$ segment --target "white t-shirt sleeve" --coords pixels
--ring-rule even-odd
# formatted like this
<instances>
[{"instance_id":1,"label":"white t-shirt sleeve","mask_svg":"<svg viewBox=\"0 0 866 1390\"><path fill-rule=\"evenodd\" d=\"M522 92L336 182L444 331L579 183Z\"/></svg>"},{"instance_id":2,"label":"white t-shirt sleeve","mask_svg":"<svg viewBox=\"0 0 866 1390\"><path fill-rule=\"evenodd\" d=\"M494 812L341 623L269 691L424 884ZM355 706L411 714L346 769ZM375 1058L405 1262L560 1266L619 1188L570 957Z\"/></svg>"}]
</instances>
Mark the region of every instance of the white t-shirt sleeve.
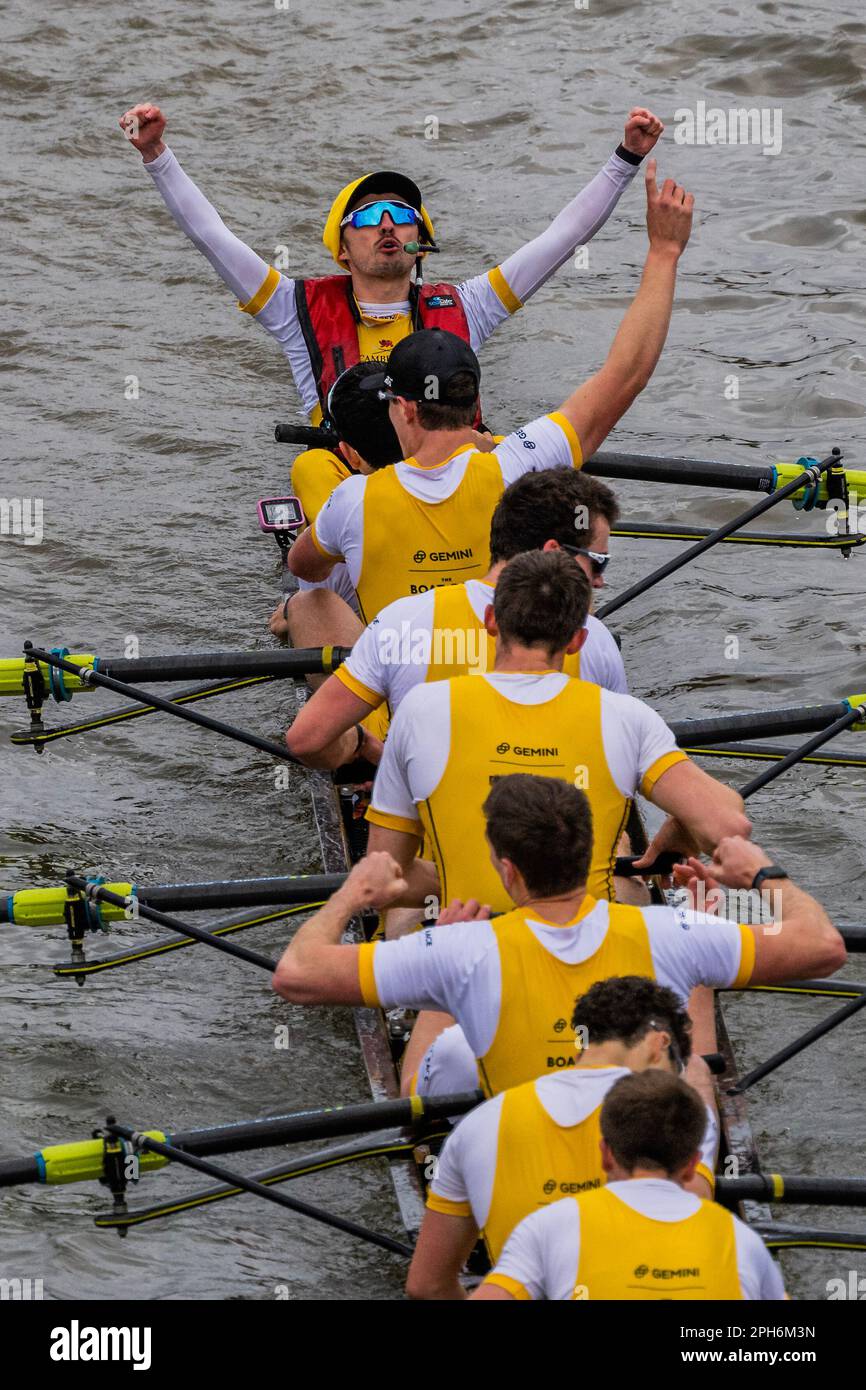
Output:
<instances>
[{"instance_id":1,"label":"white t-shirt sleeve","mask_svg":"<svg viewBox=\"0 0 866 1390\"><path fill-rule=\"evenodd\" d=\"M469 1192L465 1172L467 1157L466 1139L471 1142L473 1125L468 1130L462 1121L448 1138L439 1156L431 1186L432 1193L448 1202L465 1203L469 1202Z\"/></svg>"},{"instance_id":2,"label":"white t-shirt sleeve","mask_svg":"<svg viewBox=\"0 0 866 1390\"><path fill-rule=\"evenodd\" d=\"M434 1008L456 1015L473 974L489 955L496 952L495 936L488 922L459 923L427 928L394 941L376 943L373 955L373 970L378 1000L383 1008L401 1006L419 1009Z\"/></svg>"},{"instance_id":3,"label":"white t-shirt sleeve","mask_svg":"<svg viewBox=\"0 0 866 1390\"><path fill-rule=\"evenodd\" d=\"M649 941L656 977L660 983L672 988L685 1001L695 986L705 985L717 988L729 988L738 977L741 961L743 927L722 917L681 908L653 906L642 909L649 928Z\"/></svg>"},{"instance_id":4,"label":"white t-shirt sleeve","mask_svg":"<svg viewBox=\"0 0 866 1390\"><path fill-rule=\"evenodd\" d=\"M418 1095L427 1096L461 1093L477 1089L479 1082L479 1077L476 1057L461 1026L455 1025L445 1029L437 1036L424 1055L416 1073L415 1088ZM489 1020L477 1016L480 1011L476 1011L476 1017L469 1017L466 1021L477 1041L481 1036L481 1030ZM487 1037L491 1033L488 1026Z\"/></svg>"},{"instance_id":5,"label":"white t-shirt sleeve","mask_svg":"<svg viewBox=\"0 0 866 1390\"><path fill-rule=\"evenodd\" d=\"M629 695L617 693L609 689L603 689L601 699L601 718L603 743L606 758L613 780L623 795L630 797L641 789L645 777L663 757L680 752L673 733L659 714L643 702Z\"/></svg>"},{"instance_id":6,"label":"white t-shirt sleeve","mask_svg":"<svg viewBox=\"0 0 866 1390\"><path fill-rule=\"evenodd\" d=\"M510 311L500 298L493 286L488 273L486 272L461 283L458 287L458 293L466 314L470 335L470 346L476 351L482 346L500 324L510 316Z\"/></svg>"},{"instance_id":7,"label":"white t-shirt sleeve","mask_svg":"<svg viewBox=\"0 0 866 1390\"><path fill-rule=\"evenodd\" d=\"M780 1268L758 1234L737 1218L735 1218L735 1232L738 1273L743 1293L747 1299L759 1301L785 1301L785 1290Z\"/></svg>"},{"instance_id":8,"label":"white t-shirt sleeve","mask_svg":"<svg viewBox=\"0 0 866 1390\"><path fill-rule=\"evenodd\" d=\"M621 653L614 636L605 625L593 615L589 615L587 622L589 636L580 654L580 666L581 678L616 693L628 694L627 678Z\"/></svg>"},{"instance_id":9,"label":"white t-shirt sleeve","mask_svg":"<svg viewBox=\"0 0 866 1390\"><path fill-rule=\"evenodd\" d=\"M579 1261L580 1222L578 1205L573 1198L565 1198L528 1215L513 1229L492 1274L517 1285L533 1300L566 1300L573 1290Z\"/></svg>"},{"instance_id":10,"label":"white t-shirt sleeve","mask_svg":"<svg viewBox=\"0 0 866 1390\"><path fill-rule=\"evenodd\" d=\"M443 681L414 687L402 700L390 728L371 794L371 812L420 822L416 805L431 794L440 781L446 767L451 743L450 722L450 683Z\"/></svg>"},{"instance_id":11,"label":"white t-shirt sleeve","mask_svg":"<svg viewBox=\"0 0 866 1390\"><path fill-rule=\"evenodd\" d=\"M575 435L568 433L564 425L551 415L545 415L530 422L510 434L492 451L498 458L506 487L526 473L560 467L573 467L580 464L579 450L574 447Z\"/></svg>"},{"instance_id":12,"label":"white t-shirt sleeve","mask_svg":"<svg viewBox=\"0 0 866 1390\"><path fill-rule=\"evenodd\" d=\"M353 548L357 550L357 539L363 540L360 534L363 512L364 476L347 478L335 488L315 519L312 527L315 540L320 549L336 559L344 559L348 562Z\"/></svg>"}]
</instances>

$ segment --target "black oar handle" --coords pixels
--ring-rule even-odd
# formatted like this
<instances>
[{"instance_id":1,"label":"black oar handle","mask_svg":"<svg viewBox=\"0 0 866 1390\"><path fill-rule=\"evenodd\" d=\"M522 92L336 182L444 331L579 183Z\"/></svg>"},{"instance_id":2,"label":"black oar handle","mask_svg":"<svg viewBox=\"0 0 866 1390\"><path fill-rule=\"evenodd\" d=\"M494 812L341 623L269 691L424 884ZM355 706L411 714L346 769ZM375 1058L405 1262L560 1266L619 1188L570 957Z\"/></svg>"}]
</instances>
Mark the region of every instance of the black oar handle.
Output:
<instances>
[{"instance_id":1,"label":"black oar handle","mask_svg":"<svg viewBox=\"0 0 866 1390\"><path fill-rule=\"evenodd\" d=\"M669 875L676 864L683 862L683 855L675 851L666 851L659 855L650 865L638 867L637 860L641 859L643 855L620 856L616 858L614 874L619 877L627 877L644 876L648 877Z\"/></svg>"},{"instance_id":2,"label":"black oar handle","mask_svg":"<svg viewBox=\"0 0 866 1390\"><path fill-rule=\"evenodd\" d=\"M332 450L336 448L338 441L336 434L321 427L317 427L298 425L288 422L281 422L276 424L274 437L277 442L282 443L302 445L308 448L319 447Z\"/></svg>"}]
</instances>

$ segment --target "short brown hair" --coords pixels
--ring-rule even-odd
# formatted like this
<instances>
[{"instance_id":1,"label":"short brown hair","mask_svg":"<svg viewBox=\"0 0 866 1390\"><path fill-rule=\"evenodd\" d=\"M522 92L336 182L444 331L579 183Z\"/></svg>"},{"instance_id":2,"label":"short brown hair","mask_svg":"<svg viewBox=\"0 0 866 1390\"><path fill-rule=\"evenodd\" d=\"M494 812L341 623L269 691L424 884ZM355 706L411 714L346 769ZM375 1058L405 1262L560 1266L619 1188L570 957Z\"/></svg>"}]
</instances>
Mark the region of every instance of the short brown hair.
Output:
<instances>
[{"instance_id":1,"label":"short brown hair","mask_svg":"<svg viewBox=\"0 0 866 1390\"><path fill-rule=\"evenodd\" d=\"M531 551L516 556L506 567L496 583L493 601L494 614L501 641L506 645L515 642L527 647L540 646L551 655L564 650L578 631L585 626L590 607L591 591L587 578L569 555L562 551Z\"/></svg>"},{"instance_id":2,"label":"short brown hair","mask_svg":"<svg viewBox=\"0 0 866 1390\"><path fill-rule=\"evenodd\" d=\"M497 779L483 805L487 837L498 858L510 860L520 872L530 892L539 898L573 891L586 883L592 852L593 837L590 805L585 793L563 780L524 774L513 774Z\"/></svg>"},{"instance_id":3,"label":"short brown hair","mask_svg":"<svg viewBox=\"0 0 866 1390\"><path fill-rule=\"evenodd\" d=\"M632 1173L638 1167L658 1170L668 1175L682 1169L699 1148L707 1127L707 1110L697 1092L680 1078L658 1070L652 1069L624 1077L613 1086L605 1098L600 1115L601 1133L621 1167Z\"/></svg>"},{"instance_id":4,"label":"short brown hair","mask_svg":"<svg viewBox=\"0 0 866 1390\"><path fill-rule=\"evenodd\" d=\"M455 374L449 379L447 388L448 394L456 396L474 397L471 404L456 405L437 400L418 400L418 422L421 427L429 431L439 431L454 430L465 427L470 427L474 424L478 410L478 383L474 375L467 370Z\"/></svg>"},{"instance_id":5,"label":"short brown hair","mask_svg":"<svg viewBox=\"0 0 866 1390\"><path fill-rule=\"evenodd\" d=\"M541 549L548 540L554 539L560 544L586 548L591 544L595 521L602 516L612 528L620 515L614 492L602 482L570 467L525 473L505 490L493 514L490 535L491 563L506 561L523 552ZM577 525L584 516L589 521L587 526Z\"/></svg>"}]
</instances>

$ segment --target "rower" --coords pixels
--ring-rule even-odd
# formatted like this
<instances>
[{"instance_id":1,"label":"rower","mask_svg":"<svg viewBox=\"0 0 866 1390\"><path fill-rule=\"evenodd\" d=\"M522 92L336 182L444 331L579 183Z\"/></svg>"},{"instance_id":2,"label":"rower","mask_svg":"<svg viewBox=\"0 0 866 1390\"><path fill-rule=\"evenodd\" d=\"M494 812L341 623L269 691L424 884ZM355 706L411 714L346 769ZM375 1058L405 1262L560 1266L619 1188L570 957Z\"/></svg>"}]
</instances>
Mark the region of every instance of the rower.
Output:
<instances>
[{"instance_id":1,"label":"rower","mask_svg":"<svg viewBox=\"0 0 866 1390\"><path fill-rule=\"evenodd\" d=\"M527 1216L514 1230L496 1266L471 1297L475 1299L560 1300L782 1300L786 1297L780 1272L759 1235L729 1211L684 1189L697 1167L706 1114L699 1097L683 1080L656 1070L623 1076L606 1095L601 1111L601 1159L609 1181L599 1189L563 1199Z\"/></svg>"},{"instance_id":2,"label":"rower","mask_svg":"<svg viewBox=\"0 0 866 1390\"><path fill-rule=\"evenodd\" d=\"M705 1061L692 1053L691 1021L673 991L643 977L626 976L596 982L576 1003L571 1023L576 1035L587 1040L572 1070L545 1076L494 1096L464 1117L447 1141L437 1163L427 1200L427 1208L408 1275L407 1294L416 1299L457 1299L467 1297L458 1277L481 1233L491 1265L499 1259L508 1236L523 1217L563 1196L597 1188L606 1181L599 1146L599 1118L602 1101L620 1077L654 1068L674 1074L699 1067L708 1075ZM699 1163L688 1185L698 1196L712 1196L719 1128L714 1110L708 1107Z\"/></svg>"},{"instance_id":3,"label":"rower","mask_svg":"<svg viewBox=\"0 0 866 1390\"><path fill-rule=\"evenodd\" d=\"M423 258L436 248L433 225L416 182L404 174L382 171L356 178L339 192L329 212L321 240L341 273L312 279L290 279L233 235L163 141L167 118L156 104L140 103L126 112L119 121L179 227L205 256L239 301L239 306L276 339L287 358L305 411L319 424L331 386L343 370L360 360L385 362L393 345L419 327L440 326L460 335L477 348L603 226L664 129L662 123L646 108L634 108L628 116L622 143L591 182L558 215L548 228L494 269L458 285L420 283ZM331 488L349 473L340 460L329 454Z\"/></svg>"},{"instance_id":4,"label":"rower","mask_svg":"<svg viewBox=\"0 0 866 1390\"><path fill-rule=\"evenodd\" d=\"M648 248L641 285L620 326L603 367L570 395L557 411L526 424L487 452L479 452L472 432L479 406L480 366L470 344L438 327L416 332L395 346L384 371L371 373L362 386L383 394L405 461L368 477L351 477L337 486L312 526L295 540L287 564L297 577L321 581L341 559L347 563L366 622L372 620L386 604L408 594L483 576L489 567L489 529L493 511L506 486L528 472L563 466L581 468L650 380L661 354L670 322L678 263L689 239L694 198L668 179L659 193L655 179L655 160L650 160L646 175Z\"/></svg>"},{"instance_id":5,"label":"rower","mask_svg":"<svg viewBox=\"0 0 866 1390\"><path fill-rule=\"evenodd\" d=\"M496 920L477 920L479 904L453 904L454 921L394 940L361 945L340 943L349 921L362 910L392 906L404 898L408 885L400 865L388 852L373 852L358 863L328 903L298 929L272 977L275 990L290 1003L403 1007L448 1012L460 1025L442 1034L431 1051L455 1033L462 1041L462 1057L451 1047L452 1070L434 1064L422 1070L418 1090L441 1094L471 1089L480 1080L487 1095L575 1065L575 1035L569 1024L575 998L598 980L617 975L643 975L671 989L683 1003L697 985L725 989L831 975L846 961L845 945L819 902L789 880L760 847L740 837L725 837L717 845L710 871L718 883L745 890L761 883L764 869L776 867L771 930L671 906L627 906L596 899L586 890L592 853L592 821L588 798L574 786L555 778L514 775L501 778L491 789L484 808L487 846L512 908Z\"/></svg>"},{"instance_id":6,"label":"rower","mask_svg":"<svg viewBox=\"0 0 866 1390\"><path fill-rule=\"evenodd\" d=\"M586 578L567 553L560 549L519 554L504 568L485 614L485 626L496 641L494 670L416 686L403 700L392 723L371 795L369 848L392 853L410 884L402 906L423 906L432 892L442 903L473 898L499 912L510 908L509 890L485 853L482 802L495 779L516 771L568 780L587 790L592 809L595 847L588 877L588 890L598 897L611 898L616 848L638 791L672 817L660 833L668 848L711 850L722 836L749 833L740 795L702 770L679 749L671 731L658 714L641 701L563 675L564 658L584 645L590 592ZM422 839L436 866L416 858Z\"/></svg>"},{"instance_id":7,"label":"rower","mask_svg":"<svg viewBox=\"0 0 866 1390\"><path fill-rule=\"evenodd\" d=\"M468 672L469 668L493 670L496 644L484 627L484 614L493 597L494 588L508 561L529 550L561 550L572 556L595 590L602 588L609 557L609 533L619 514L614 493L601 481L569 468L526 474L507 488L493 513L490 536L491 567L483 578L452 586L440 586L390 603L356 640L339 640L353 648L349 657L299 713L285 736L289 750L309 767L337 768L347 762L355 746L354 726L383 704L393 713L406 693L417 685ZM620 649L605 625L589 613L584 646L564 658L563 671L622 694L628 691ZM340 620L336 600L329 600L328 627L332 632ZM289 618L298 611L296 598L289 604ZM298 646L318 645L313 634Z\"/></svg>"},{"instance_id":8,"label":"rower","mask_svg":"<svg viewBox=\"0 0 866 1390\"><path fill-rule=\"evenodd\" d=\"M309 591L302 599L295 593L281 600L268 623L272 634L289 639L297 647L333 645L351 646L362 631L356 594L344 563L337 564L326 579L315 583L298 580L299 589ZM346 370L333 386L328 399L328 416L337 435L339 452L350 473L367 475L400 459L400 445L389 419L387 406L373 393L358 390L358 381L369 373L365 364L359 363ZM313 449L300 456L292 472L292 490L301 503L307 523L314 521L329 497L327 450Z\"/></svg>"}]
</instances>

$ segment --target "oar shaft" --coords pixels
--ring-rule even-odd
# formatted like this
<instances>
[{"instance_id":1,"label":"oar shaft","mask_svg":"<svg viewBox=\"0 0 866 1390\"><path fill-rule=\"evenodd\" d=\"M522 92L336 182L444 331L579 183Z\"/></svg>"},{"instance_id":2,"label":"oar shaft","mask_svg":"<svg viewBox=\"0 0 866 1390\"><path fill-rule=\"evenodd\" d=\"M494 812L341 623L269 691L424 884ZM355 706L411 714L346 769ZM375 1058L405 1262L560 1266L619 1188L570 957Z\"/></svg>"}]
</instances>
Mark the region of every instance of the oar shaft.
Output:
<instances>
[{"instance_id":1,"label":"oar shaft","mask_svg":"<svg viewBox=\"0 0 866 1390\"><path fill-rule=\"evenodd\" d=\"M748 1174L738 1178L719 1177L716 1184L716 1199L726 1205L733 1205L742 1201L751 1201L824 1206L855 1207L866 1206L866 1179L846 1177L787 1176L778 1174Z\"/></svg>"},{"instance_id":2,"label":"oar shaft","mask_svg":"<svg viewBox=\"0 0 866 1390\"><path fill-rule=\"evenodd\" d=\"M603 451L594 455L584 463L582 471L594 476L623 480L669 483L761 492L771 494L775 485L776 469L771 465L730 464L689 458L670 458L617 451Z\"/></svg>"},{"instance_id":3,"label":"oar shaft","mask_svg":"<svg viewBox=\"0 0 866 1390\"><path fill-rule=\"evenodd\" d=\"M792 707L691 719L667 721L679 745L691 747L736 739L748 740L776 736L791 736L823 730L849 711L849 705L844 700L820 705Z\"/></svg>"},{"instance_id":4,"label":"oar shaft","mask_svg":"<svg viewBox=\"0 0 866 1390\"><path fill-rule=\"evenodd\" d=\"M219 937L201 928L179 920L144 904L137 904L136 910L138 916L161 925L182 936L190 937L217 950L273 973L278 965L276 961ZM95 886L85 878L71 873L67 878L70 886L81 892L87 891L91 897L125 908L130 901L102 886Z\"/></svg>"},{"instance_id":5,"label":"oar shaft","mask_svg":"<svg viewBox=\"0 0 866 1390\"><path fill-rule=\"evenodd\" d=\"M313 674L331 673L344 661L351 649L346 647L325 647L318 648L237 652L193 653L133 659L119 658L99 658L98 669L100 673L122 681L159 682L182 679L199 680L217 680L247 676L266 676L278 679L291 679Z\"/></svg>"},{"instance_id":6,"label":"oar shaft","mask_svg":"<svg viewBox=\"0 0 866 1390\"><path fill-rule=\"evenodd\" d=\"M866 718L866 706L860 705L849 709L840 717L822 731L816 734L804 744L790 752L786 757L769 766L739 789L741 796L745 799L782 775L790 768L800 762L807 756L830 741L840 733Z\"/></svg>"},{"instance_id":7,"label":"oar shaft","mask_svg":"<svg viewBox=\"0 0 866 1390\"><path fill-rule=\"evenodd\" d=\"M601 608L597 615L600 620L606 618L686 565L710 548L801 489L807 483L815 481L839 460L842 453L837 449L827 458L805 470L784 487L761 500L749 509L718 528L642 580L633 585Z\"/></svg>"},{"instance_id":8,"label":"oar shaft","mask_svg":"<svg viewBox=\"0 0 866 1390\"><path fill-rule=\"evenodd\" d=\"M177 705L154 694L107 676L94 669L78 666L43 649L31 648L29 653L37 660L81 676L90 684L98 685L116 692L142 704L152 706L185 721L232 739L284 761L298 765L298 760L282 745L214 719L186 707Z\"/></svg>"},{"instance_id":9,"label":"oar shaft","mask_svg":"<svg viewBox=\"0 0 866 1390\"><path fill-rule=\"evenodd\" d=\"M173 1145L148 1138L128 1126L113 1123L106 1126L107 1132L149 1152L157 1153L170 1160L246 1191L300 1215L304 1215L318 1222L394 1253L410 1258L413 1252L411 1247L390 1237L368 1229L259 1182L183 1151Z\"/></svg>"},{"instance_id":10,"label":"oar shaft","mask_svg":"<svg viewBox=\"0 0 866 1390\"><path fill-rule=\"evenodd\" d=\"M173 1142L184 1149L202 1156L239 1152L281 1144L329 1138L396 1127L416 1127L465 1113L479 1104L483 1097L480 1090L427 1098L421 1097L320 1109L175 1134L171 1136Z\"/></svg>"},{"instance_id":11,"label":"oar shaft","mask_svg":"<svg viewBox=\"0 0 866 1390\"><path fill-rule=\"evenodd\" d=\"M866 995L861 995L833 1013L741 1078L730 1089L730 1094L737 1095L742 1094L763 1078L770 1074L818 1040L836 1028L866 1007Z\"/></svg>"}]
</instances>

